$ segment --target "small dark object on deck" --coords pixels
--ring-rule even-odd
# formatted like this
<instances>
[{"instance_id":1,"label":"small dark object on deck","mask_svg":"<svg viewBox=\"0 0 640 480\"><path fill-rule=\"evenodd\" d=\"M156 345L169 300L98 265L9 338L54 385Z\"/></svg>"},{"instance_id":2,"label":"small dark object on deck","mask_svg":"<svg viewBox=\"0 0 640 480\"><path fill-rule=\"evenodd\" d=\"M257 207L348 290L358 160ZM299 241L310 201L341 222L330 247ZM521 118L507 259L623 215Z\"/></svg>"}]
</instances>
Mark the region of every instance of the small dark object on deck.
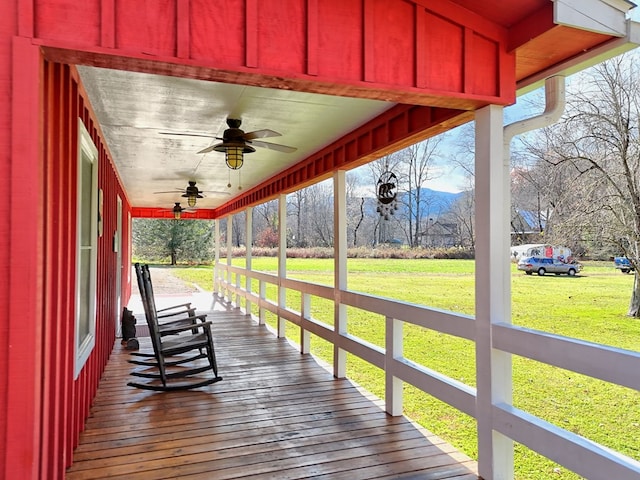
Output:
<instances>
[{"instance_id":1,"label":"small dark object on deck","mask_svg":"<svg viewBox=\"0 0 640 480\"><path fill-rule=\"evenodd\" d=\"M136 337L136 319L133 313L124 306L121 319L122 344L127 344L127 341Z\"/></svg>"},{"instance_id":2,"label":"small dark object on deck","mask_svg":"<svg viewBox=\"0 0 640 480\"><path fill-rule=\"evenodd\" d=\"M125 349L128 350L139 350L139 342L137 338L131 338L126 341Z\"/></svg>"}]
</instances>

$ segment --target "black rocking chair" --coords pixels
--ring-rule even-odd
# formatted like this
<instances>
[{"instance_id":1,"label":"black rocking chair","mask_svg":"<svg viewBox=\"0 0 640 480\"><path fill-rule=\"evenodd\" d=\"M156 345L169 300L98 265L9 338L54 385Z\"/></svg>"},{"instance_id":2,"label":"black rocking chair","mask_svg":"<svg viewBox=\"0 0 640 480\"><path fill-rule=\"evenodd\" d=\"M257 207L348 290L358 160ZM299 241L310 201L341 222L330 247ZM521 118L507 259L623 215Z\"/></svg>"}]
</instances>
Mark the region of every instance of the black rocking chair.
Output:
<instances>
[{"instance_id":1,"label":"black rocking chair","mask_svg":"<svg viewBox=\"0 0 640 480\"><path fill-rule=\"evenodd\" d=\"M195 315L195 308L191 308L191 303L185 303L167 307L163 309L155 309L156 313L165 312L161 315L157 315L160 333L163 333L175 327L206 320L206 315ZM151 314L149 309L150 301L155 306L155 299L148 265L134 264L139 291L140 293L146 320ZM136 358L129 359L129 363L145 366L157 366L156 356L155 352L151 353L145 352L132 352L131 356ZM189 356L183 356L171 361L165 361L165 366L171 366L189 362L206 356L201 349L200 353ZM148 278L148 285L145 286L144 277ZM198 333L197 329L192 329L193 334ZM160 323L160 319L165 319L164 323Z\"/></svg>"},{"instance_id":2,"label":"black rocking chair","mask_svg":"<svg viewBox=\"0 0 640 480\"><path fill-rule=\"evenodd\" d=\"M210 321L206 321L206 315L195 315L193 308L183 312L189 315L163 323L159 323L148 267L136 264L136 273L154 353L134 353L133 355L146 358L144 360L130 359L130 363L144 366L148 369L131 372L133 376L150 379L148 383L128 382L129 386L143 389L161 391L184 390L205 386L223 380L218 375ZM199 375L211 371L212 375L206 376Z\"/></svg>"}]
</instances>

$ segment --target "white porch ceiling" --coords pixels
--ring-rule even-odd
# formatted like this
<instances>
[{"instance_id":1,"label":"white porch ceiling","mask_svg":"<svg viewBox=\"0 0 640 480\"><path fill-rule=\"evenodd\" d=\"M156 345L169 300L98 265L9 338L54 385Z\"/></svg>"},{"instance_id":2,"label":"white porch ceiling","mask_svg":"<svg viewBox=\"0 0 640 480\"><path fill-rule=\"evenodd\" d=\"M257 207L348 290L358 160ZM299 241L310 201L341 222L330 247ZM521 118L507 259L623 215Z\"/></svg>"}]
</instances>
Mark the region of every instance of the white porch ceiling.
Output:
<instances>
[{"instance_id":1,"label":"white porch ceiling","mask_svg":"<svg viewBox=\"0 0 640 480\"><path fill-rule=\"evenodd\" d=\"M201 208L216 208L242 192L257 185L305 158L395 105L387 102L270 89L91 67L78 66L79 73L132 206L170 208L177 202L186 207L186 199L179 197L190 179L196 181L199 189L209 193L196 204ZM298 149L293 153L284 153L257 147L256 152L245 155L245 165L238 171L231 171L226 167L223 153L196 154L202 149L221 140L192 136L164 135L159 132L189 133L222 137L228 117L242 119L241 129L247 132L270 128L283 136L260 139L266 142L287 145ZM154 193L175 190L175 193Z\"/></svg>"}]
</instances>

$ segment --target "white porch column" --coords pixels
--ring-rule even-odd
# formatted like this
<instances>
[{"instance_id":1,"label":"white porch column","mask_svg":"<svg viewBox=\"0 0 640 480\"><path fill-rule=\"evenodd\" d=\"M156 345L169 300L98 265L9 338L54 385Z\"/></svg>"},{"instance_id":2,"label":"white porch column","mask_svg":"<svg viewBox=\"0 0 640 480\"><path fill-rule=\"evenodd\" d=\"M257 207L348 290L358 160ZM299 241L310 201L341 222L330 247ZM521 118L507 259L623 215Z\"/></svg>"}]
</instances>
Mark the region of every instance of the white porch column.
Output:
<instances>
[{"instance_id":1,"label":"white porch column","mask_svg":"<svg viewBox=\"0 0 640 480\"><path fill-rule=\"evenodd\" d=\"M333 178L334 208L334 321L334 376L343 379L346 375L346 351L340 348L341 336L347 333L347 315L346 306L341 303L341 292L347 288L347 246L346 223L346 171L339 170L334 173Z\"/></svg>"},{"instance_id":2,"label":"white porch column","mask_svg":"<svg viewBox=\"0 0 640 480\"><path fill-rule=\"evenodd\" d=\"M215 219L214 224L214 233L215 239L214 258L213 281L213 291L214 297L218 297L220 292L219 277L220 246L219 244L220 236L220 220Z\"/></svg>"},{"instance_id":3,"label":"white porch column","mask_svg":"<svg viewBox=\"0 0 640 480\"><path fill-rule=\"evenodd\" d=\"M394 375L393 360L403 358L403 340L404 322L387 316L385 320L386 325L385 342L386 355L385 356L385 408L387 413L393 416L400 416L403 412L403 381Z\"/></svg>"},{"instance_id":4,"label":"white porch column","mask_svg":"<svg viewBox=\"0 0 640 480\"><path fill-rule=\"evenodd\" d=\"M248 272L252 269L252 254L253 232L253 207L248 207L245 211L245 226L246 236L245 240L246 250L245 267ZM252 293L251 279L248 275L245 280L245 289L247 293ZM245 314L251 316L252 305L247 296L245 306Z\"/></svg>"},{"instance_id":5,"label":"white porch column","mask_svg":"<svg viewBox=\"0 0 640 480\"><path fill-rule=\"evenodd\" d=\"M301 326L300 333L300 354L309 354L311 349L310 345L311 337L310 332ZM301 301L301 316L305 319L310 319L311 315L311 297L308 293L303 293Z\"/></svg>"},{"instance_id":6,"label":"white porch column","mask_svg":"<svg viewBox=\"0 0 640 480\"><path fill-rule=\"evenodd\" d=\"M229 267L232 263L232 253L233 215L229 215L226 219L227 223L226 228L226 247L227 253L226 262ZM229 287L232 283L232 273L227 270L226 282ZM227 299L231 304L233 301L231 290L227 288ZM238 306L236 303L236 309Z\"/></svg>"},{"instance_id":7,"label":"white porch column","mask_svg":"<svg viewBox=\"0 0 640 480\"><path fill-rule=\"evenodd\" d=\"M278 231L279 237L278 260L278 275L281 280L286 278L287 273L286 262L286 256L287 226L286 222L287 212L286 195L280 195L278 198ZM286 305L286 289L280 285L278 287L278 303L279 307L284 308ZM281 338L285 338L286 319L279 317L278 318L277 336Z\"/></svg>"},{"instance_id":8,"label":"white porch column","mask_svg":"<svg viewBox=\"0 0 640 480\"><path fill-rule=\"evenodd\" d=\"M492 430L492 406L497 403L512 404L512 371L510 354L492 349L492 323L511 322L511 281L509 248L510 242L509 216L510 212L509 161L503 161L503 106L490 105L476 112L476 161L475 165L476 225L476 276L475 280L476 298L476 338L477 406L479 473L485 479L508 480L513 478L513 441Z\"/></svg>"}]
</instances>

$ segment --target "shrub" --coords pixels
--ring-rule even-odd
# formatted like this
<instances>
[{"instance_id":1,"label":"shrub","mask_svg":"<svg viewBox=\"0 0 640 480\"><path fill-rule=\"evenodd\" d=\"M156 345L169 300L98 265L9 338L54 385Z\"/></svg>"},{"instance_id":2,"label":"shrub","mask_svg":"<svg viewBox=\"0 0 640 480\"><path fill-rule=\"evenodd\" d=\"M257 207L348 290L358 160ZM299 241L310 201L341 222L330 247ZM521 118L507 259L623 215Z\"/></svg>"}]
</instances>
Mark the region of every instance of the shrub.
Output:
<instances>
[{"instance_id":1,"label":"shrub","mask_svg":"<svg viewBox=\"0 0 640 480\"><path fill-rule=\"evenodd\" d=\"M474 259L474 254L473 250L457 247L427 249L429 248L384 247L380 248L357 247L348 249L347 254L348 258L371 258L394 259ZM321 247L297 248L287 248L287 256L290 258L333 258L335 249L327 247ZM256 257L276 257L278 253L277 247L254 246L252 250L252 255ZM247 248L243 247L234 247L232 250L232 257L245 257ZM220 253L220 257L226 257L227 253L225 248L221 248Z\"/></svg>"}]
</instances>

